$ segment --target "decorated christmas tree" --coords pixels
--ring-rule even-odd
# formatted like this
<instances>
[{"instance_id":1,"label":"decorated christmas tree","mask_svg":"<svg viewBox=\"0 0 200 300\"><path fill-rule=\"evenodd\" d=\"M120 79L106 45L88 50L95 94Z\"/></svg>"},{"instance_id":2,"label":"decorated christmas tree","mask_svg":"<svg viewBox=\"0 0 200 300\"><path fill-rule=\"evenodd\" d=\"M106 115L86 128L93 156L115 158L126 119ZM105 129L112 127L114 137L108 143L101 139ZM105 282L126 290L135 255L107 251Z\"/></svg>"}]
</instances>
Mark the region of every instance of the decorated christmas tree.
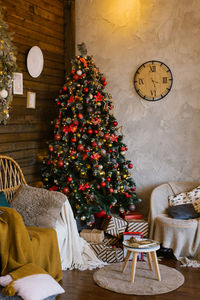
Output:
<instances>
[{"instance_id":1,"label":"decorated christmas tree","mask_svg":"<svg viewBox=\"0 0 200 300\"><path fill-rule=\"evenodd\" d=\"M123 136L119 133L117 121L111 112L113 108L111 97L104 89L107 83L105 78L96 66L91 56L86 56L87 53L84 42L78 47L82 55L76 56L72 63L72 70L70 75L66 78L66 82L56 100L57 105L59 109L58 117L54 122L54 141L49 142L48 157L43 160L42 171L42 180L46 189L61 191L67 195L74 212L77 217L89 225L93 223L95 219L95 215L100 216L105 215L110 216L112 207L116 205L121 213L130 210L134 210L135 203L141 201L137 197L135 192L136 186L130 174L133 164L125 158L125 151L128 150L123 141Z\"/></svg>"},{"instance_id":2,"label":"decorated christmas tree","mask_svg":"<svg viewBox=\"0 0 200 300\"><path fill-rule=\"evenodd\" d=\"M2 19L1 11L1 7L0 9L0 123L6 124L6 120L9 118L9 110L12 99L12 90L11 92L12 84L13 72L15 72L17 68L16 62L15 49L15 48L12 43L12 34L7 31L8 26L6 25Z\"/></svg>"}]
</instances>

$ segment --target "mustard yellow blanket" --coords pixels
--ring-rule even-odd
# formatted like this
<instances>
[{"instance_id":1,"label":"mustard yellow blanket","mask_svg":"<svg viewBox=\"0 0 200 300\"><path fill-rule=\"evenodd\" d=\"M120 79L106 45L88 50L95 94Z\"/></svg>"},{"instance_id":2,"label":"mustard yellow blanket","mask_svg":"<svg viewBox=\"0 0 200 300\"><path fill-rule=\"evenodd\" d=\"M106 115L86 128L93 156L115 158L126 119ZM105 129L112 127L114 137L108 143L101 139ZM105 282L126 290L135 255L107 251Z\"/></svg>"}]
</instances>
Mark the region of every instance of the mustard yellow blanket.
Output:
<instances>
[{"instance_id":1,"label":"mustard yellow blanket","mask_svg":"<svg viewBox=\"0 0 200 300\"><path fill-rule=\"evenodd\" d=\"M60 281L62 278L62 274L60 256L57 241L57 236L54 229L33 227L26 227L20 214L16 210L6 207L0 207L0 256L2 269L1 272L1 276L8 275L9 273L14 280L30 275L41 273L49 273L55 280Z\"/></svg>"}]
</instances>

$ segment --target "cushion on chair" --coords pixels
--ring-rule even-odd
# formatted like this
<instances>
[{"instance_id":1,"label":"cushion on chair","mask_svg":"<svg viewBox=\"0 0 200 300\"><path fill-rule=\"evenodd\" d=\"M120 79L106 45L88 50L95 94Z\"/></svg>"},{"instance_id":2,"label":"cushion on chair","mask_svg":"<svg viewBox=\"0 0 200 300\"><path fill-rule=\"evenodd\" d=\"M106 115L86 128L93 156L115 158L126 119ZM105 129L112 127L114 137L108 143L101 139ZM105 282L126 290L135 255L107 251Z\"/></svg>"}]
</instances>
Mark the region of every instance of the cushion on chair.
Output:
<instances>
[{"instance_id":1,"label":"cushion on chair","mask_svg":"<svg viewBox=\"0 0 200 300\"><path fill-rule=\"evenodd\" d=\"M66 196L59 192L54 191L50 191L40 188L33 187L26 185L21 185L13 199L11 203L11 207L15 209L22 215L24 222L26 226L34 226L43 227L54 228L62 207L66 200Z\"/></svg>"},{"instance_id":2,"label":"cushion on chair","mask_svg":"<svg viewBox=\"0 0 200 300\"><path fill-rule=\"evenodd\" d=\"M3 207L10 207L10 205L4 193L5 192L0 192L0 206Z\"/></svg>"},{"instance_id":3,"label":"cushion on chair","mask_svg":"<svg viewBox=\"0 0 200 300\"><path fill-rule=\"evenodd\" d=\"M167 209L167 212L169 216L175 219L179 219L186 220L193 218L197 218L200 217L200 213L199 213L196 211L195 210L193 204L189 203L190 204L184 204L180 205L172 206Z\"/></svg>"},{"instance_id":4,"label":"cushion on chair","mask_svg":"<svg viewBox=\"0 0 200 300\"><path fill-rule=\"evenodd\" d=\"M185 204L192 203L192 199L188 197L187 192L183 192L179 194L174 196L169 196L168 198L169 206L175 206Z\"/></svg>"}]
</instances>

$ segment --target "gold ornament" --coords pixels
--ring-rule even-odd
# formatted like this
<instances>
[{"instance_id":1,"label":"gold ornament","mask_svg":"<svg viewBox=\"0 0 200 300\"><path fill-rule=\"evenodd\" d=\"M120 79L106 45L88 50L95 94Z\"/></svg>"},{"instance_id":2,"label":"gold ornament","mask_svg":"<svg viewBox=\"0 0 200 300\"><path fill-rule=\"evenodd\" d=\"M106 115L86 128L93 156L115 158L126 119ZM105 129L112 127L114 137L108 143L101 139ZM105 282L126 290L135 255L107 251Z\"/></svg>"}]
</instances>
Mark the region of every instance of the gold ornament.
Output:
<instances>
[{"instance_id":1,"label":"gold ornament","mask_svg":"<svg viewBox=\"0 0 200 300\"><path fill-rule=\"evenodd\" d=\"M110 143L109 142L108 147L112 147L112 143Z\"/></svg>"},{"instance_id":2,"label":"gold ornament","mask_svg":"<svg viewBox=\"0 0 200 300\"><path fill-rule=\"evenodd\" d=\"M73 160L77 158L75 156L71 156L72 161Z\"/></svg>"}]
</instances>

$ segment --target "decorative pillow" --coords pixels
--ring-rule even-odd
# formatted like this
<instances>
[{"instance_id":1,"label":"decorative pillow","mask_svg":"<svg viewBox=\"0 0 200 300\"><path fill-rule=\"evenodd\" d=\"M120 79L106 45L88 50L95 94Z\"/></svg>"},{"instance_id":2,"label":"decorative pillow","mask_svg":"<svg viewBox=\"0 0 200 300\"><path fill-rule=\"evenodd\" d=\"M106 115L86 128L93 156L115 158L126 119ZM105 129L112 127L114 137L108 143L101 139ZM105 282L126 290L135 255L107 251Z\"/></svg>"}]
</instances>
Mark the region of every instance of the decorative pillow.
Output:
<instances>
[{"instance_id":1,"label":"decorative pillow","mask_svg":"<svg viewBox=\"0 0 200 300\"><path fill-rule=\"evenodd\" d=\"M66 196L60 192L54 191L49 191L42 188L38 188L25 185L21 185L11 203L11 207L15 209L22 215L24 222L26 226L34 226L43 227L54 228L62 207L66 200Z\"/></svg>"},{"instance_id":2,"label":"decorative pillow","mask_svg":"<svg viewBox=\"0 0 200 300\"><path fill-rule=\"evenodd\" d=\"M5 192L0 192L0 206L3 207L10 207L10 205L4 193Z\"/></svg>"},{"instance_id":3,"label":"decorative pillow","mask_svg":"<svg viewBox=\"0 0 200 300\"><path fill-rule=\"evenodd\" d=\"M187 195L192 201L193 203L196 199L197 201L200 197L200 186L198 186L192 190L188 192L187 191Z\"/></svg>"},{"instance_id":4,"label":"decorative pillow","mask_svg":"<svg viewBox=\"0 0 200 300\"><path fill-rule=\"evenodd\" d=\"M168 215L173 218L176 219L180 219L185 220L193 218L197 218L200 217L200 213L199 213L196 211L195 210L192 203L188 203L190 204L183 204L169 207L167 210Z\"/></svg>"},{"instance_id":5,"label":"decorative pillow","mask_svg":"<svg viewBox=\"0 0 200 300\"><path fill-rule=\"evenodd\" d=\"M193 200L195 201L191 204L193 204L194 208L197 213L200 213L200 198L196 200Z\"/></svg>"},{"instance_id":6,"label":"decorative pillow","mask_svg":"<svg viewBox=\"0 0 200 300\"><path fill-rule=\"evenodd\" d=\"M35 274L37 275L32 275L21 278L15 281L13 281L13 286L17 295L21 296L22 299L27 300L42 300L48 297L55 295L64 293L65 291L56 281L55 279L48 274ZM11 275L7 275L3 277L10 276L10 280L9 285L12 281ZM8 282L8 278L7 277L6 282Z\"/></svg>"},{"instance_id":7,"label":"decorative pillow","mask_svg":"<svg viewBox=\"0 0 200 300\"><path fill-rule=\"evenodd\" d=\"M187 192L183 192L175 196L170 196L168 197L169 205L170 206L175 206L185 204L192 203L192 199L188 197Z\"/></svg>"}]
</instances>

